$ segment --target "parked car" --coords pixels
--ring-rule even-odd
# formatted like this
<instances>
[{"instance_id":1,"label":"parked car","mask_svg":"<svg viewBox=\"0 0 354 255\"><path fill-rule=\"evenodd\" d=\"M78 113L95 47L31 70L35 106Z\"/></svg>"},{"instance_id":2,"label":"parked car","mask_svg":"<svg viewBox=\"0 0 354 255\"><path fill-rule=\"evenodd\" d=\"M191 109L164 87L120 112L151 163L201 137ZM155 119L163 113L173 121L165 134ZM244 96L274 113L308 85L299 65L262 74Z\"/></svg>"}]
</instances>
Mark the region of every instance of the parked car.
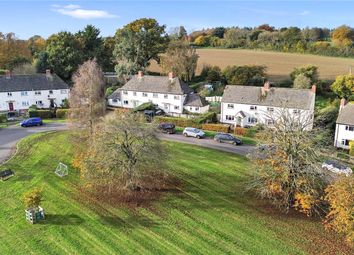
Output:
<instances>
[{"instance_id":1,"label":"parked car","mask_svg":"<svg viewBox=\"0 0 354 255\"><path fill-rule=\"evenodd\" d=\"M218 133L214 136L214 140L220 143L229 143L235 145L240 145L242 144L242 140L230 134L224 133Z\"/></svg>"},{"instance_id":2,"label":"parked car","mask_svg":"<svg viewBox=\"0 0 354 255\"><path fill-rule=\"evenodd\" d=\"M326 170L328 170L334 173L341 174L345 174L346 176L350 176L348 175L352 174L352 169L345 165L335 160L327 160L322 164L322 168Z\"/></svg>"},{"instance_id":3,"label":"parked car","mask_svg":"<svg viewBox=\"0 0 354 255\"><path fill-rule=\"evenodd\" d=\"M41 118L39 117L32 117L34 118L30 118L25 120L20 123L20 126L24 127L39 126L43 125L43 122Z\"/></svg>"},{"instance_id":4,"label":"parked car","mask_svg":"<svg viewBox=\"0 0 354 255\"><path fill-rule=\"evenodd\" d=\"M164 133L173 134L175 133L175 125L171 123L162 123L158 125L158 130L159 130Z\"/></svg>"},{"instance_id":5,"label":"parked car","mask_svg":"<svg viewBox=\"0 0 354 255\"><path fill-rule=\"evenodd\" d=\"M205 137L205 133L201 130L196 128L188 127L186 127L183 131L183 135L187 137L191 136L192 137L199 138L197 139L203 138Z\"/></svg>"}]
</instances>

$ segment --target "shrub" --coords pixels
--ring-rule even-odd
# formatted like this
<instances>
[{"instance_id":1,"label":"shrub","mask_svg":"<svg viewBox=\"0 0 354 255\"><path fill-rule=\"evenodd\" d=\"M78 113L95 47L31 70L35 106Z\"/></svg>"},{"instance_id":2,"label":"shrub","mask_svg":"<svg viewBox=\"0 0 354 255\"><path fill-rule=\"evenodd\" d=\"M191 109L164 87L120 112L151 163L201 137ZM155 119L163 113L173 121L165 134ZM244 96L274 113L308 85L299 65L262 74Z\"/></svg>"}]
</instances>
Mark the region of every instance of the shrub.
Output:
<instances>
[{"instance_id":1,"label":"shrub","mask_svg":"<svg viewBox=\"0 0 354 255\"><path fill-rule=\"evenodd\" d=\"M34 188L34 189L29 191L24 194L23 198L24 204L26 208L35 208L39 206L42 200L42 190L38 188Z\"/></svg>"},{"instance_id":2,"label":"shrub","mask_svg":"<svg viewBox=\"0 0 354 255\"><path fill-rule=\"evenodd\" d=\"M136 107L135 107L133 111L135 112L147 110L151 110L154 109L154 104L151 102L147 102L145 103L144 103Z\"/></svg>"},{"instance_id":3,"label":"shrub","mask_svg":"<svg viewBox=\"0 0 354 255\"><path fill-rule=\"evenodd\" d=\"M0 123L6 122L7 120L7 118L5 114L0 114Z\"/></svg>"},{"instance_id":4,"label":"shrub","mask_svg":"<svg viewBox=\"0 0 354 255\"><path fill-rule=\"evenodd\" d=\"M350 156L354 156L354 141L350 141L349 144L349 154Z\"/></svg>"},{"instance_id":5,"label":"shrub","mask_svg":"<svg viewBox=\"0 0 354 255\"><path fill-rule=\"evenodd\" d=\"M49 110L31 110L33 111L29 111L29 117L39 117L45 119L49 118L53 118L53 113Z\"/></svg>"},{"instance_id":6,"label":"shrub","mask_svg":"<svg viewBox=\"0 0 354 255\"><path fill-rule=\"evenodd\" d=\"M228 133L230 128L230 126L229 125L221 124L202 124L202 129L205 130L220 132Z\"/></svg>"},{"instance_id":7,"label":"shrub","mask_svg":"<svg viewBox=\"0 0 354 255\"><path fill-rule=\"evenodd\" d=\"M199 116L199 117L195 119L195 122L200 124L207 123L212 123L217 121L216 117L216 113L214 112L208 112L206 113L205 113Z\"/></svg>"},{"instance_id":8,"label":"shrub","mask_svg":"<svg viewBox=\"0 0 354 255\"><path fill-rule=\"evenodd\" d=\"M247 131L247 129L242 127L235 127L234 132L235 135L244 136L246 135Z\"/></svg>"},{"instance_id":9,"label":"shrub","mask_svg":"<svg viewBox=\"0 0 354 255\"><path fill-rule=\"evenodd\" d=\"M56 118L67 118L68 109L57 109L56 112Z\"/></svg>"},{"instance_id":10,"label":"shrub","mask_svg":"<svg viewBox=\"0 0 354 255\"><path fill-rule=\"evenodd\" d=\"M190 127L201 128L202 125L198 123L195 122L195 119L191 119L174 117L166 117L158 116L154 118L156 119L155 120L160 123L165 122L172 123L176 126L183 127Z\"/></svg>"}]
</instances>

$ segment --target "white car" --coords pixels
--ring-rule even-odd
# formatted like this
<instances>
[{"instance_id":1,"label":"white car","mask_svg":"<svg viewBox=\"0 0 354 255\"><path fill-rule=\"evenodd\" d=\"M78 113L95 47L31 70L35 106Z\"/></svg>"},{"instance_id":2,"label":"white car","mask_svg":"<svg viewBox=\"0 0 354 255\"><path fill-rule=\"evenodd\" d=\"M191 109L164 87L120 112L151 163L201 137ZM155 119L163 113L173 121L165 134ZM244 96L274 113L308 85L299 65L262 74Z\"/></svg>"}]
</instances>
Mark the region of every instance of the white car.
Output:
<instances>
[{"instance_id":1,"label":"white car","mask_svg":"<svg viewBox=\"0 0 354 255\"><path fill-rule=\"evenodd\" d=\"M328 170L334 173L339 174L345 174L346 176L350 176L348 175L352 174L352 169L345 165L335 160L327 160L322 164L322 168L326 170Z\"/></svg>"},{"instance_id":2,"label":"white car","mask_svg":"<svg viewBox=\"0 0 354 255\"><path fill-rule=\"evenodd\" d=\"M203 138L205 137L205 133L203 131L196 128L188 127L186 127L183 131L183 135L187 137L192 137L199 138L197 139Z\"/></svg>"}]
</instances>

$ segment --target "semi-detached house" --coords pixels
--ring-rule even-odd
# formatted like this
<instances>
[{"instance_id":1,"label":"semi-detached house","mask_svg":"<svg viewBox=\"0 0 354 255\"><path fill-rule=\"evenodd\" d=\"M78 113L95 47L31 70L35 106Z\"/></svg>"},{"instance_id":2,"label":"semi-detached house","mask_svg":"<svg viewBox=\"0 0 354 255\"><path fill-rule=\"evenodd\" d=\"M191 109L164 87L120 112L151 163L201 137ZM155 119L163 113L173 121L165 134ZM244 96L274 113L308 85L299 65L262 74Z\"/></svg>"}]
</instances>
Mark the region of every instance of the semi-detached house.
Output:
<instances>
[{"instance_id":1,"label":"semi-detached house","mask_svg":"<svg viewBox=\"0 0 354 255\"><path fill-rule=\"evenodd\" d=\"M108 99L108 104L111 106L127 108L134 108L144 103L151 102L163 110L168 114L182 114L183 112L202 113L209 111L209 106L207 102L197 94L194 94L193 90L185 83L172 73L167 76L159 76L145 75L140 71L137 75L133 76L124 86L116 90Z\"/></svg>"},{"instance_id":2,"label":"semi-detached house","mask_svg":"<svg viewBox=\"0 0 354 255\"><path fill-rule=\"evenodd\" d=\"M349 149L349 145L350 141L354 141L354 104L352 103L346 103L346 99L342 99L341 101L339 113L336 123L335 137L334 146L339 148L348 149Z\"/></svg>"}]
</instances>

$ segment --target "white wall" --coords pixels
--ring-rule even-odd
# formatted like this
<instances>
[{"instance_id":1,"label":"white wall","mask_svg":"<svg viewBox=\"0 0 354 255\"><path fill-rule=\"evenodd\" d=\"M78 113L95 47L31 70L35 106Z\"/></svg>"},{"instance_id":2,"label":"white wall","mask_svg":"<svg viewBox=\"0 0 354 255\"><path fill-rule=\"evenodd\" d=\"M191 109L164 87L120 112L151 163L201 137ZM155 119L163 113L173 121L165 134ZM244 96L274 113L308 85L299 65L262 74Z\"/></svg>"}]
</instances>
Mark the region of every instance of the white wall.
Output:
<instances>
[{"instance_id":1,"label":"white wall","mask_svg":"<svg viewBox=\"0 0 354 255\"><path fill-rule=\"evenodd\" d=\"M340 124L336 124L335 139L334 146L337 147L347 149L350 147L343 144L342 145L343 140L347 140L351 141L352 139L354 142L354 131L346 130L346 127L353 127L354 129L354 126Z\"/></svg>"},{"instance_id":2,"label":"white wall","mask_svg":"<svg viewBox=\"0 0 354 255\"><path fill-rule=\"evenodd\" d=\"M281 111L281 108L272 107L274 112L268 111L268 106L253 105L257 107L255 111L250 109L251 105L245 104L224 103L224 101L221 105L221 117L220 122L229 124L236 125L236 114L241 111L246 115L241 123L240 123L242 127L253 126L259 123L268 125L267 121L270 120L270 116L276 119L276 113ZM308 119L309 117L312 121L311 125L308 128L308 130L311 130L313 126L313 109L311 110L300 110L300 114L301 118ZM256 118L258 122L254 123L250 123L248 118ZM293 113L293 110L299 110L297 109L288 108L289 112L295 116L295 113ZM226 115L230 116L234 116L234 120L228 120ZM233 109L228 107L228 104L233 105Z\"/></svg>"},{"instance_id":3,"label":"white wall","mask_svg":"<svg viewBox=\"0 0 354 255\"><path fill-rule=\"evenodd\" d=\"M14 109L15 111L28 110L29 107L37 102L37 106L40 108L50 108L50 99L54 99L54 101L58 107L61 105L63 100L68 98L69 94L69 89L65 89L61 90L53 90L51 95L49 90L40 90L40 95L35 93L35 91L25 91L28 93L26 94L21 93L21 91L11 92L11 96L8 95L8 92L0 92L0 111L9 111L9 102L13 102ZM42 104L39 104L41 100Z\"/></svg>"},{"instance_id":4,"label":"white wall","mask_svg":"<svg viewBox=\"0 0 354 255\"><path fill-rule=\"evenodd\" d=\"M135 92L136 94L132 91L126 91L126 95L122 90L120 93L120 99L115 102L111 99L108 100L108 104L112 106L128 108L134 108L142 104L147 102L151 102L157 105L167 113L171 112L178 113L183 113L183 104L185 100L186 96L184 95L165 94L157 93L146 92L147 96L143 96L143 92ZM164 96L167 95L167 98ZM175 100L175 96L177 97Z\"/></svg>"},{"instance_id":5,"label":"white wall","mask_svg":"<svg viewBox=\"0 0 354 255\"><path fill-rule=\"evenodd\" d=\"M209 111L209 105L201 107L189 106L184 106L184 109L188 111L189 112L193 113L197 113L202 114Z\"/></svg>"}]
</instances>

